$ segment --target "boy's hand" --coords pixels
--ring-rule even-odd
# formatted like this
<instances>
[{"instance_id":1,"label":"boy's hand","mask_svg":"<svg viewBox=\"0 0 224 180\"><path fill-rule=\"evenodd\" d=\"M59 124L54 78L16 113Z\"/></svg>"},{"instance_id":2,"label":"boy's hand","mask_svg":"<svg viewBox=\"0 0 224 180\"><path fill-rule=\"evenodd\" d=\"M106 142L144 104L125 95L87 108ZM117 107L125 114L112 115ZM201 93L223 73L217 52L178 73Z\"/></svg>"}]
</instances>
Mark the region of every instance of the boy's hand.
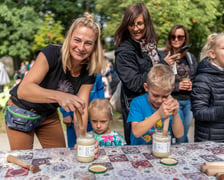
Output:
<instances>
[{"instance_id":1,"label":"boy's hand","mask_svg":"<svg viewBox=\"0 0 224 180\"><path fill-rule=\"evenodd\" d=\"M174 98L173 107L173 115L174 115L178 114L179 106L179 104L177 100L175 99Z\"/></svg>"},{"instance_id":2,"label":"boy's hand","mask_svg":"<svg viewBox=\"0 0 224 180\"><path fill-rule=\"evenodd\" d=\"M172 112L170 112L168 106L163 102L158 110L161 120L163 117L165 119L169 117L171 114L172 116Z\"/></svg>"},{"instance_id":3,"label":"boy's hand","mask_svg":"<svg viewBox=\"0 0 224 180\"><path fill-rule=\"evenodd\" d=\"M164 103L166 110L171 114L169 115L174 115L178 113L179 108L179 104L177 100L175 99L170 95L165 101L164 99L163 105Z\"/></svg>"}]
</instances>

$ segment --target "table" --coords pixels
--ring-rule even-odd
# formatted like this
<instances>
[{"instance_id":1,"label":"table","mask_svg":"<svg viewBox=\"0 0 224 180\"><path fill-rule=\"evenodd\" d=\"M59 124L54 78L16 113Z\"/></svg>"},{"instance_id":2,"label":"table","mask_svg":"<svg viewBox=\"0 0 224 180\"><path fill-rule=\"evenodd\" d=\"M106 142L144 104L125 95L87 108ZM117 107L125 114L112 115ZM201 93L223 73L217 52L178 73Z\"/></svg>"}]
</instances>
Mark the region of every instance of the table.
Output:
<instances>
[{"instance_id":1,"label":"table","mask_svg":"<svg viewBox=\"0 0 224 180\"><path fill-rule=\"evenodd\" d=\"M166 166L160 163L160 159L154 157L151 153L151 146L148 145L111 147L101 147L99 150L99 157L94 161L90 163L78 163L75 157L76 151L68 148L39 149L27 150L0 152L0 179L23 179L21 180L27 179L32 180L36 179L40 180L55 179L64 179L68 180L73 179L83 179L84 175L91 179L108 180L135 179L139 180L144 179L157 180L170 179L174 180L195 179L205 180L210 179L216 179L215 176L208 176L205 174L200 172L200 166L205 162L220 161L224 161L224 143L207 142L200 143L188 143L176 145L172 145L171 150L171 157L178 159L178 164L175 166ZM6 158L8 154L14 155L29 163L40 166L41 171L34 174L32 172L11 163L7 163ZM103 163L107 166L108 171L102 174L95 174L88 172L88 167L93 163Z\"/></svg>"}]
</instances>

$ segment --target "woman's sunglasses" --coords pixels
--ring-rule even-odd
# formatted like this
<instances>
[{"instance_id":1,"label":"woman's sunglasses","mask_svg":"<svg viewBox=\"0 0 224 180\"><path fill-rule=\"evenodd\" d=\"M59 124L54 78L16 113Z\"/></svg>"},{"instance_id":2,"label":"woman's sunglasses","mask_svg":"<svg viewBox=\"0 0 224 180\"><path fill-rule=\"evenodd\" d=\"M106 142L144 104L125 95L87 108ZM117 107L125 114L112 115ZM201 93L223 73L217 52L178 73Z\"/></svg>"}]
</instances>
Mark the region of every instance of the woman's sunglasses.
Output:
<instances>
[{"instance_id":1,"label":"woman's sunglasses","mask_svg":"<svg viewBox=\"0 0 224 180\"><path fill-rule=\"evenodd\" d=\"M177 37L177 40L180 41L184 40L185 36L183 35L177 35L179 36L172 35L171 38L172 41L175 41Z\"/></svg>"}]
</instances>

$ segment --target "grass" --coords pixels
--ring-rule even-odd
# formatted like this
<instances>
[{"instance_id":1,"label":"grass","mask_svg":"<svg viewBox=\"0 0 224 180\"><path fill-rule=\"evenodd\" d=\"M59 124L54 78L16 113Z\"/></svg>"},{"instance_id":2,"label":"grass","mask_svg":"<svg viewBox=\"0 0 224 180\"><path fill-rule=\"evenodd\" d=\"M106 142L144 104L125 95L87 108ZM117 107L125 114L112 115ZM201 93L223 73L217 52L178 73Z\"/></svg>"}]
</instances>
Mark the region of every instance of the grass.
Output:
<instances>
[{"instance_id":1,"label":"grass","mask_svg":"<svg viewBox=\"0 0 224 180\"><path fill-rule=\"evenodd\" d=\"M3 118L3 111L4 110L0 109L0 133L5 133L6 131L5 126L5 122Z\"/></svg>"},{"instance_id":2,"label":"grass","mask_svg":"<svg viewBox=\"0 0 224 180\"><path fill-rule=\"evenodd\" d=\"M123 124L122 115L120 113L116 112L114 114L114 118L111 124L110 125L111 130L114 130L118 132L123 135L124 135Z\"/></svg>"}]
</instances>

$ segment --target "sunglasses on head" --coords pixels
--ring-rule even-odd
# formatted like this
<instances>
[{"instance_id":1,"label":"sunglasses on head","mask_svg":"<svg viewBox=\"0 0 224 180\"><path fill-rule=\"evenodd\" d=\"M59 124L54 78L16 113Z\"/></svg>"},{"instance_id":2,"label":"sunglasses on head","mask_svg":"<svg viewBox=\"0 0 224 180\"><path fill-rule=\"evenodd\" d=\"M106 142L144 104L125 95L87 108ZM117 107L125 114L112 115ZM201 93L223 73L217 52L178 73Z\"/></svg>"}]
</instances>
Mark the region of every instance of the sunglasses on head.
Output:
<instances>
[{"instance_id":1,"label":"sunglasses on head","mask_svg":"<svg viewBox=\"0 0 224 180\"><path fill-rule=\"evenodd\" d=\"M177 37L177 40L180 41L184 40L185 36L183 35L177 35L179 36L172 35L171 38L172 41L175 41Z\"/></svg>"}]
</instances>

